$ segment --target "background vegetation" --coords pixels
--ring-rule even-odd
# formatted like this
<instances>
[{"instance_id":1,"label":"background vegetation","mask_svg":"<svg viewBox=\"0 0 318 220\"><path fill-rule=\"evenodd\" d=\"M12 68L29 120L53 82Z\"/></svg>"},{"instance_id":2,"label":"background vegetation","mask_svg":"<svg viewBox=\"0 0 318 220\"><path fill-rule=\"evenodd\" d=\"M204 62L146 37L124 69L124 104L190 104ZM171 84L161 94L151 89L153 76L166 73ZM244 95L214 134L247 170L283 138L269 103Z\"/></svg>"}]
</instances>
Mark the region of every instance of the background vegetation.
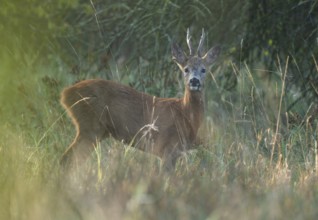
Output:
<instances>
[{"instance_id":1,"label":"background vegetation","mask_svg":"<svg viewBox=\"0 0 318 220\"><path fill-rule=\"evenodd\" d=\"M127 1L88 1L80 0L64 1L15 0L2 3L0 12L0 219L233 219L317 219L318 188L317 179L318 160L317 151L317 125L316 116L317 106L318 2L313 0L301 1L292 0L286 1L233 1L196 1L192 0L156 1L135 0ZM180 42L186 48L185 33L189 26L196 43L204 26L207 33L206 49L216 44L222 45L222 55L209 73L206 89L206 119L200 133L204 143L181 158L175 170L170 173L161 171L160 159L128 147L111 139L100 144L92 158L75 173L62 176L58 160L74 136L74 129L59 103L59 95L62 88L79 80L97 77L119 81L151 94L166 97L181 96L183 91L182 75L171 60L170 45L173 40Z\"/></svg>"}]
</instances>

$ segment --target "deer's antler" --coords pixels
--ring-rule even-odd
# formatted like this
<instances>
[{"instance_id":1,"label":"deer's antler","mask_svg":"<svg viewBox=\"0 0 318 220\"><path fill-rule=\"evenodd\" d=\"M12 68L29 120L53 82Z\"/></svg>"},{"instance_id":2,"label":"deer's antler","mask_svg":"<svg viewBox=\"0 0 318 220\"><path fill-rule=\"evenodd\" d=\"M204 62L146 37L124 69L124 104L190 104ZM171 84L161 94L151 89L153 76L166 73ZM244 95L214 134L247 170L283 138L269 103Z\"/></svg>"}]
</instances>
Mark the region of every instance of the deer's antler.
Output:
<instances>
[{"instance_id":1,"label":"deer's antler","mask_svg":"<svg viewBox=\"0 0 318 220\"><path fill-rule=\"evenodd\" d=\"M187 42L189 49L189 53L191 57L193 54L193 50L191 42L191 37L189 27L187 30Z\"/></svg>"},{"instance_id":2,"label":"deer's antler","mask_svg":"<svg viewBox=\"0 0 318 220\"><path fill-rule=\"evenodd\" d=\"M204 27L202 30L202 34L200 40L197 51L198 56L201 57L203 56L203 46L205 38L205 36Z\"/></svg>"}]
</instances>

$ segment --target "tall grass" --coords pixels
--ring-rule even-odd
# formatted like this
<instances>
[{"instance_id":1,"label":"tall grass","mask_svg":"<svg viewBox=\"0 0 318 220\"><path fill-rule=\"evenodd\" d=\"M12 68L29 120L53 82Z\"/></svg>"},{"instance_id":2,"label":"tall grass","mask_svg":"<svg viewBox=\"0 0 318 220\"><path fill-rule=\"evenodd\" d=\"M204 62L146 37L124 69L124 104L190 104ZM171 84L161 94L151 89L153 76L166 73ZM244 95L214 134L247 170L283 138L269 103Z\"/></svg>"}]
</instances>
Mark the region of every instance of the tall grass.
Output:
<instances>
[{"instance_id":1,"label":"tall grass","mask_svg":"<svg viewBox=\"0 0 318 220\"><path fill-rule=\"evenodd\" d=\"M25 35L5 38L11 39L10 46L1 45L0 64L0 219L67 219L165 219L314 219L318 218L317 149L317 134L316 107L303 105L298 101L294 106L295 113L286 114L287 108L286 104L296 96L296 92L286 90L285 84L289 78L289 60L275 60L277 68L271 71L245 62L233 63L226 52L208 75L206 86L206 107L205 121L200 131L201 144L195 149L185 153L172 172L164 172L159 158L137 150L111 138L101 143L87 162L71 173L65 173L58 160L75 135L74 128L58 101L62 88L84 78L106 78L115 80L151 94L166 97L181 96L183 92L183 83L180 72L170 59L169 44L174 39L181 41L184 37L186 28L190 26L194 38L198 38L202 27L206 27L208 40L232 43L224 45L224 51L237 52L244 30L241 19L237 19L244 10L240 1L155 1L109 3L105 1L99 5L93 1L81 4L80 11L67 10L68 14L58 27L73 26L73 31L66 32L66 36L58 38L64 50L42 36L40 43L36 40L40 32L32 31L32 38ZM267 79L268 71L272 73L272 80ZM16 33L15 29L9 32Z\"/></svg>"},{"instance_id":2,"label":"tall grass","mask_svg":"<svg viewBox=\"0 0 318 220\"><path fill-rule=\"evenodd\" d=\"M265 81L260 71L243 64L239 67L231 63L212 68L214 80L209 76L206 91L206 120L200 132L202 143L196 149L186 153L178 162L174 172L162 172L159 158L136 150L112 139L104 141L96 149L89 161L72 174L65 175L58 162L60 156L74 136L74 128L58 102L60 90L75 79L61 63L55 65L26 66L13 73L12 66L1 70L1 78L4 83L1 88L1 105L0 174L0 219L169 219L314 219L318 216L317 153L317 130L315 122L308 117L298 120L286 120L284 102L291 94L284 93L284 81L289 67L282 64L276 71L279 77L272 83ZM231 92L224 90L220 83L224 72L230 72L235 78L237 85L235 90ZM130 69L126 71L134 72L138 70ZM160 88L165 91L170 88ZM9 78L8 72L13 74ZM32 74L32 78L26 77Z\"/></svg>"}]
</instances>

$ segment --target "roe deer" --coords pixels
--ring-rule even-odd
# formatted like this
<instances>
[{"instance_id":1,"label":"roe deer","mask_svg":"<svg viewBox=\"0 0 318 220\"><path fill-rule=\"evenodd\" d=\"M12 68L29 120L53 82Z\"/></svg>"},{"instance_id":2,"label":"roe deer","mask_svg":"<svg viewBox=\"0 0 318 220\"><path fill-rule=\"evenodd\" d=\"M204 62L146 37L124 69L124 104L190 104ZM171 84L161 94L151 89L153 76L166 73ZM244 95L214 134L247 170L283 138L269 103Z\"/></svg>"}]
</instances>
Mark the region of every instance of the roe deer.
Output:
<instances>
[{"instance_id":1,"label":"roe deer","mask_svg":"<svg viewBox=\"0 0 318 220\"><path fill-rule=\"evenodd\" d=\"M188 28L187 33L187 42L190 52L188 57L183 51L178 44L173 43L171 48L173 59L180 68L183 73L185 86L185 93L183 98L160 98L143 93L124 85L111 81L99 79L84 80L67 88L62 92L61 99L61 103L68 112L76 128L77 132L76 136L73 142L66 151L62 158L62 163L66 161L76 161L80 162L84 160L88 157L98 142L107 137L111 136L120 141L131 144L135 147L154 154L162 158L166 167L174 167L176 161L182 151L190 148L195 142L199 127L203 119L204 109L204 99L203 90L207 69L218 57L220 50L219 46L212 48L205 54L202 53L205 34L203 29L196 54L194 54L191 42L191 37Z\"/></svg>"}]
</instances>

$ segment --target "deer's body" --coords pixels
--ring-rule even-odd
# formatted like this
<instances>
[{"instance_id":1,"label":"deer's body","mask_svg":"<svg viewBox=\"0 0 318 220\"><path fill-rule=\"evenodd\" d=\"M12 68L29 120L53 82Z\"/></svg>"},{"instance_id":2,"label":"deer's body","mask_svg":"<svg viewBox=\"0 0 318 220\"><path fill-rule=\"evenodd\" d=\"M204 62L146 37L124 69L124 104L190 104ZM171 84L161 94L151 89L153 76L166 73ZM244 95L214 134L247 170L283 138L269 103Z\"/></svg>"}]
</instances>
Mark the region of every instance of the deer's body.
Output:
<instances>
[{"instance_id":1,"label":"deer's body","mask_svg":"<svg viewBox=\"0 0 318 220\"><path fill-rule=\"evenodd\" d=\"M160 98L139 92L132 88L115 82L99 79L85 80L65 89L62 93L61 102L64 107L68 112L77 130L77 134L73 142L63 156L63 161L74 160L80 161L87 157L99 141L107 137L111 136L120 141L122 141L142 150L155 154L163 158L167 161L168 166L173 165L181 152L192 147L196 139L198 130L203 119L204 109L203 94L202 90L206 66L215 59L219 52L219 48L210 50L212 54L207 53L206 58L197 56L190 56L188 59L178 45L173 45L172 50L175 60L185 75L185 92L184 97L180 99L172 98ZM189 45L191 52L191 45Z\"/></svg>"}]
</instances>

